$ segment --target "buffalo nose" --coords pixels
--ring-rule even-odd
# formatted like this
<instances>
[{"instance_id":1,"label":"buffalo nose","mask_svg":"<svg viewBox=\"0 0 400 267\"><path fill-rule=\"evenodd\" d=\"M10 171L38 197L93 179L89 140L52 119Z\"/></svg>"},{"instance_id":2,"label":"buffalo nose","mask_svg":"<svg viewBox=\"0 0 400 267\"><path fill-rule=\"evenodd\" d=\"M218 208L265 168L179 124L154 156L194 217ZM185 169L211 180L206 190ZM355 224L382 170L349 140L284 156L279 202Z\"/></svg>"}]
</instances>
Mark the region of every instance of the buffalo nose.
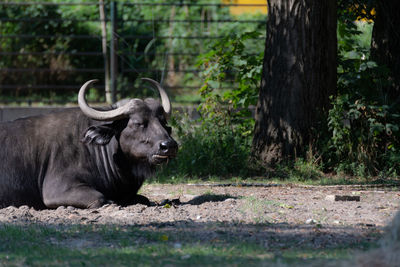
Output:
<instances>
[{"instance_id":1,"label":"buffalo nose","mask_svg":"<svg viewBox=\"0 0 400 267\"><path fill-rule=\"evenodd\" d=\"M160 143L160 150L164 153L176 153L178 148L178 144L173 140L167 140L169 141L164 141Z\"/></svg>"}]
</instances>

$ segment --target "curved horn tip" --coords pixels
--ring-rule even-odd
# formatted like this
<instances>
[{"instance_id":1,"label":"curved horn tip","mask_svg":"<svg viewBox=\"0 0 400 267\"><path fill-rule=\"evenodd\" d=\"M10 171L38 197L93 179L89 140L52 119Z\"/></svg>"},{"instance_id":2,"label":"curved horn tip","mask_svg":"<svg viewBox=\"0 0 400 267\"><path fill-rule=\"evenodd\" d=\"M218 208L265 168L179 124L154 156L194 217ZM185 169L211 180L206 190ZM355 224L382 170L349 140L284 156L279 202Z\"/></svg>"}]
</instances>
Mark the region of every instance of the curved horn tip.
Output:
<instances>
[{"instance_id":1,"label":"curved horn tip","mask_svg":"<svg viewBox=\"0 0 400 267\"><path fill-rule=\"evenodd\" d=\"M90 80L84 83L94 83L100 81L97 79L92 79L94 80Z\"/></svg>"},{"instance_id":2,"label":"curved horn tip","mask_svg":"<svg viewBox=\"0 0 400 267\"><path fill-rule=\"evenodd\" d=\"M93 79L86 82L87 83L92 83L97 82L100 80L96 79Z\"/></svg>"},{"instance_id":3,"label":"curved horn tip","mask_svg":"<svg viewBox=\"0 0 400 267\"><path fill-rule=\"evenodd\" d=\"M162 105L167 116L169 116L171 112L171 103L167 93L163 87L156 81L152 79L148 78L141 78L141 80L147 81L149 82L158 89L159 93L160 93Z\"/></svg>"},{"instance_id":4,"label":"curved horn tip","mask_svg":"<svg viewBox=\"0 0 400 267\"><path fill-rule=\"evenodd\" d=\"M143 80L154 81L156 81L150 78L143 77L143 78L140 79Z\"/></svg>"}]
</instances>

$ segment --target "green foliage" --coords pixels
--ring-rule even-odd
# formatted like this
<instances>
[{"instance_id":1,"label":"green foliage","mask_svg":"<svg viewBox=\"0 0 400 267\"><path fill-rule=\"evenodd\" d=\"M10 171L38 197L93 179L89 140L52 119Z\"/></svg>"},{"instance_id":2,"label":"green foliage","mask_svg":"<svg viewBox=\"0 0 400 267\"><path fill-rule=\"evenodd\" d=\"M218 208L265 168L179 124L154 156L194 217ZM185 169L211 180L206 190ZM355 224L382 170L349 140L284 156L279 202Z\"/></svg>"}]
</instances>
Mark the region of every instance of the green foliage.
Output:
<instances>
[{"instance_id":1,"label":"green foliage","mask_svg":"<svg viewBox=\"0 0 400 267\"><path fill-rule=\"evenodd\" d=\"M254 121L249 110L249 105L255 105L257 100L259 83L261 76L262 53L258 54L252 53L246 47L246 41L260 35L256 32L247 32L249 33L237 34L233 33L212 45L210 51L202 56L199 61L199 66L205 67L204 76L204 84L200 90L202 101L199 108L202 118L196 123L176 119L171 123L177 130L181 146L177 160L172 162L165 172L174 175L200 176L205 177L214 175L225 176L239 175L246 176L253 172L249 163L252 133ZM227 79L234 79L236 87L223 90L223 85Z\"/></svg>"},{"instance_id":2,"label":"green foliage","mask_svg":"<svg viewBox=\"0 0 400 267\"><path fill-rule=\"evenodd\" d=\"M101 57L85 56L72 54L78 51L101 51L101 44L97 38L73 38L69 36L78 36L99 34L99 28L93 27L93 22L82 22L78 20L84 18L91 19L94 14L98 15L96 7L92 10L67 8L62 6L34 4L36 5L0 5L0 17L5 20L0 22L0 34L8 37L0 39L0 51L5 52L19 52L18 57L12 54L1 56L0 63L0 68L13 69L31 69L36 71L2 71L0 78L0 84L31 85L72 85L81 84L81 81L100 77L87 76L89 73L71 72L67 70L78 68L96 68L103 65ZM53 101L65 100L69 101L76 98L76 92L72 90L55 92L51 90L37 90L33 89L26 91L5 88L1 91L0 98L4 100L13 99L21 100L27 98L34 101L39 101L43 98ZM69 19L64 21L59 19ZM55 19L50 21L47 19Z\"/></svg>"},{"instance_id":3,"label":"green foliage","mask_svg":"<svg viewBox=\"0 0 400 267\"><path fill-rule=\"evenodd\" d=\"M161 178L165 176L194 177L201 177L220 176L225 177L234 176L245 176L250 175L251 171L249 167L248 159L250 154L251 141L251 137L242 135L239 131L234 129L235 125L229 126L216 125L208 120L194 122L188 120L186 116L180 117L176 113L170 125L177 131L177 139L179 140L180 146L177 158L171 161L165 169L159 175Z\"/></svg>"},{"instance_id":4,"label":"green foliage","mask_svg":"<svg viewBox=\"0 0 400 267\"><path fill-rule=\"evenodd\" d=\"M332 135L329 144L329 149L334 153L329 155L332 160L328 163L337 171L360 176L381 175L386 177L399 174L399 163L395 160L399 158L400 138L399 124L400 120L400 113L399 104L389 98L386 85L389 72L384 66L380 66L369 60L368 49L357 37L361 34L356 25L339 24L338 31L339 41L338 96L333 99L328 119L328 125Z\"/></svg>"},{"instance_id":5,"label":"green foliage","mask_svg":"<svg viewBox=\"0 0 400 267\"><path fill-rule=\"evenodd\" d=\"M338 17L340 22L346 22L351 23L358 19L370 20L374 19L374 14L373 10L376 5L376 0L338 0Z\"/></svg>"},{"instance_id":6,"label":"green foliage","mask_svg":"<svg viewBox=\"0 0 400 267\"><path fill-rule=\"evenodd\" d=\"M228 6L208 5L134 5L135 2L144 3L139 0L117 1L119 47L118 56L118 63L121 70L117 84L120 97L142 97L152 95L152 91L143 89L139 76L152 77L171 87L178 86L169 94L179 96L180 101L199 102L199 98L194 95L193 87L199 86L198 73L189 71L196 68L197 55L207 52L212 41L232 31L239 33L264 29L263 23L237 23L227 22L215 23L216 20L252 19L265 19L265 15L242 15L234 18L230 13ZM2 73L0 84L61 85L76 85L85 80L96 78L103 81L103 73L61 71L65 69L103 69L103 55L71 55L75 52L102 52L98 5L63 5L63 0L51 0L61 5L0 5L0 18L5 19L12 18L10 22L0 21L0 35L14 34L16 38L1 38L0 43L1 52L32 52L37 53L32 55L4 56L0 57L0 67L9 68L23 68L50 69L50 72L12 72ZM2 92L1 96L11 100L30 99L37 102L42 98L67 102L74 101L75 90L58 90L56 96L48 90L37 90L33 89L27 92L22 90ZM105 1L105 10L107 17L110 13L110 1ZM196 1L197 4L220 3L216 1ZM247 48L255 52L258 45L250 44ZM32 35L38 38L21 38L16 35ZM93 35L98 38L83 38L76 36ZM161 3L157 0L148 0L146 4ZM100 96L96 101L104 101L104 91ZM110 24L107 25L108 39L110 41ZM37 52L57 52L42 55ZM173 0L169 0L162 3L177 3ZM256 42L263 46L263 39ZM43 36L54 36L54 38L43 38ZM181 88L182 83L189 88ZM66 38L57 36L75 36ZM77 1L67 1L73 3Z\"/></svg>"},{"instance_id":7,"label":"green foliage","mask_svg":"<svg viewBox=\"0 0 400 267\"><path fill-rule=\"evenodd\" d=\"M277 178L281 180L284 180L288 182L301 183L314 183L322 179L324 175L323 176L323 171L321 166L317 163L315 159L310 158L306 159L298 158L293 161L279 163L271 172L270 175L273 178Z\"/></svg>"},{"instance_id":8,"label":"green foliage","mask_svg":"<svg viewBox=\"0 0 400 267\"><path fill-rule=\"evenodd\" d=\"M129 5L119 4L119 12L124 21L118 32L121 36L120 49L121 63L124 69L130 69L130 76L125 78L130 82L125 85L136 83L134 87L125 92L123 96L139 96L143 95L142 87L139 83L138 76L147 76L154 77L171 87L170 93L175 100L192 103L198 103L199 99L192 88L200 86L196 67L197 55L206 54L210 49L210 43L222 36L226 36L233 31L240 33L247 31L260 30L265 25L254 23L215 23L214 20L226 20L265 19L265 15L257 15L249 18L245 14L235 18L231 15L228 6L206 5L212 3L216 4L222 1L217 1L197 1L196 4L205 4L204 6L200 5L189 6L184 4L180 5ZM254 52L258 45L251 45L250 50ZM161 3L157 0L150 0L145 3ZM164 3L177 3L173 0L169 0ZM257 42L263 46L263 39ZM142 38L135 38L131 36L142 36ZM141 2L136 0L129 3ZM181 85L186 85L182 89Z\"/></svg>"},{"instance_id":9,"label":"green foliage","mask_svg":"<svg viewBox=\"0 0 400 267\"><path fill-rule=\"evenodd\" d=\"M335 150L338 162L337 169L346 173L362 175L374 175L378 174L387 175L395 175L399 168L399 163L392 160L399 157L398 151L399 147L399 131L400 115L397 109L388 105L373 101L365 97L359 98L345 94L337 97L333 103L333 107L330 111L329 116L329 126L332 131L332 135L331 144Z\"/></svg>"},{"instance_id":10,"label":"green foliage","mask_svg":"<svg viewBox=\"0 0 400 267\"><path fill-rule=\"evenodd\" d=\"M260 36L260 32L248 32L241 34L231 32L228 36L218 41L211 47L210 51L201 57L198 64L206 69L203 73L204 83L199 92L203 99L199 109L203 115L203 120L209 120L216 125L225 126L240 122L241 130L246 129L246 134L250 133L253 126L253 119L243 119L251 117L249 106L256 104L258 97L258 89L261 78L261 74L263 53L252 53L246 47L246 42ZM224 85L228 79L233 79L235 82L234 88L225 89Z\"/></svg>"}]
</instances>

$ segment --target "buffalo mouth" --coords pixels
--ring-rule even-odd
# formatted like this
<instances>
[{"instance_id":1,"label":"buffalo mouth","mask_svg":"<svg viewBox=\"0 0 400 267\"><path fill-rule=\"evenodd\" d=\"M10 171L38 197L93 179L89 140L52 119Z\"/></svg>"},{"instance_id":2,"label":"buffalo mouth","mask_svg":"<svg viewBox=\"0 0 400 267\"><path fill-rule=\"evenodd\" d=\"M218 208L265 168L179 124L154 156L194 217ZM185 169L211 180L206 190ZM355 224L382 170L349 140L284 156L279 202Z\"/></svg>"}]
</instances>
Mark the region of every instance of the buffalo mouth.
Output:
<instances>
[{"instance_id":1,"label":"buffalo mouth","mask_svg":"<svg viewBox=\"0 0 400 267\"><path fill-rule=\"evenodd\" d=\"M175 153L174 155L170 154L166 155L167 154L155 154L151 156L151 162L154 164L159 165L165 163L167 163L169 160L170 159L175 157Z\"/></svg>"}]
</instances>

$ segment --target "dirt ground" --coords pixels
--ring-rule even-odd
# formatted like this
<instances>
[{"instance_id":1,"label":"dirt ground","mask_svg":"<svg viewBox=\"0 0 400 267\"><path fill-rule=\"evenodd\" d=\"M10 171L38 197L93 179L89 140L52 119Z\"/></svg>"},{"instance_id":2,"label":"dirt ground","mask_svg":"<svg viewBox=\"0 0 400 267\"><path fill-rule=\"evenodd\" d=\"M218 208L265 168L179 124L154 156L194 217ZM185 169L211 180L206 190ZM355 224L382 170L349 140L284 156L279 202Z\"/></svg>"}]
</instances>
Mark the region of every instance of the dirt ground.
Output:
<instances>
[{"instance_id":1,"label":"dirt ground","mask_svg":"<svg viewBox=\"0 0 400 267\"><path fill-rule=\"evenodd\" d=\"M232 234L241 240L250 240L266 247L277 246L296 246L308 243L307 247L316 248L355 244L366 241L373 241L379 238L384 228L393 218L399 208L400 200L400 192L392 188L380 188L353 186L294 186L286 185L254 186L233 186L185 185L145 185L140 193L154 202L154 206L135 205L124 207L110 204L98 209L83 210L72 207L60 207L55 210L35 210L26 206L0 209L0 223L25 224L64 225L72 224L95 225L111 224L122 226L136 226L148 229L162 229L169 232L186 232L204 242L220 239L223 235ZM352 196L353 201L336 201L335 196Z\"/></svg>"}]
</instances>

